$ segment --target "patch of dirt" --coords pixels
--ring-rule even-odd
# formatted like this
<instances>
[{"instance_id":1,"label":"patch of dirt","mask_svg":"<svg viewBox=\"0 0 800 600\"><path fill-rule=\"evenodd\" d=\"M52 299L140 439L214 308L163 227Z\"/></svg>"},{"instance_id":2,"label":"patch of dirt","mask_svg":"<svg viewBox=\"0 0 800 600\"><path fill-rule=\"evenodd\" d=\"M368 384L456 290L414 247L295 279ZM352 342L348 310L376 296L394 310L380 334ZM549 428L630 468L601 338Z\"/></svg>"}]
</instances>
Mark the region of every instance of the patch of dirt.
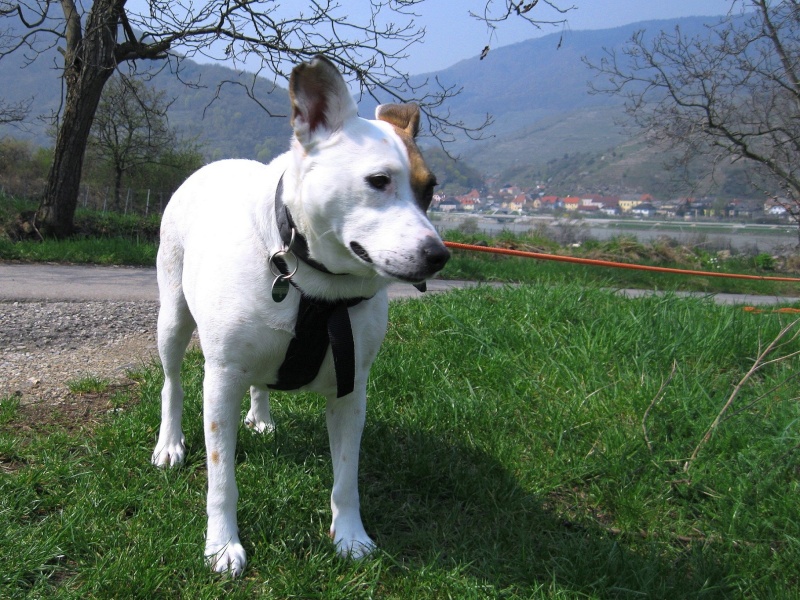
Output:
<instances>
[{"instance_id":1,"label":"patch of dirt","mask_svg":"<svg viewBox=\"0 0 800 600\"><path fill-rule=\"evenodd\" d=\"M19 412L22 417L14 419L14 427L35 430L54 424L70 430L85 427L114 408L110 400L119 388L137 385L126 376L131 371L157 360L156 332L157 302L0 302L0 399L11 397L19 401ZM71 393L69 384L89 377L107 381L108 385L102 393Z\"/></svg>"}]
</instances>

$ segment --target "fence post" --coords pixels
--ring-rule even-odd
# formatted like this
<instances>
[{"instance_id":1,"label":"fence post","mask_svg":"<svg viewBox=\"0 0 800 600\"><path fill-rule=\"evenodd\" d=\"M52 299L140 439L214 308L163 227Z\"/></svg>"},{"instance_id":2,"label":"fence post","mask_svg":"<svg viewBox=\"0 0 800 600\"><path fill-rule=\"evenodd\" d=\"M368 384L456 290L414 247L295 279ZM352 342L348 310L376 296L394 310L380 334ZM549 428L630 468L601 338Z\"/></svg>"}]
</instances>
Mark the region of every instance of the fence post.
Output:
<instances>
[{"instance_id":1,"label":"fence post","mask_svg":"<svg viewBox=\"0 0 800 600\"><path fill-rule=\"evenodd\" d=\"M146 203L145 212L145 217L147 217L149 212L149 208L150 196L151 191L149 188L147 191Z\"/></svg>"},{"instance_id":2,"label":"fence post","mask_svg":"<svg viewBox=\"0 0 800 600\"><path fill-rule=\"evenodd\" d=\"M131 190L130 186L127 191L124 214L127 215L130 198Z\"/></svg>"}]
</instances>

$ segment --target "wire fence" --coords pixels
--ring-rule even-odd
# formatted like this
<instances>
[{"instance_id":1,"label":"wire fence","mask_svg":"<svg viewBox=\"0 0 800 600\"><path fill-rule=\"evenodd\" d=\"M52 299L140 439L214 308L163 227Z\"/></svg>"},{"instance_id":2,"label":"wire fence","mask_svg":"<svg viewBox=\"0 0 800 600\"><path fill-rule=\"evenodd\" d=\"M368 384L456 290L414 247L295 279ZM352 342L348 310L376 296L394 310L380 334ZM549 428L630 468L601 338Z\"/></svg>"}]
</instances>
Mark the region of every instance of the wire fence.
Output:
<instances>
[{"instance_id":1,"label":"wire fence","mask_svg":"<svg viewBox=\"0 0 800 600\"><path fill-rule=\"evenodd\" d=\"M79 190L77 208L128 215L148 216L154 214L162 214L175 189L169 189L123 187L120 191L118 199L112 186L99 186L88 184L82 184ZM44 183L40 181L36 182L0 182L0 195L15 198L25 199L37 202L44 196Z\"/></svg>"},{"instance_id":2,"label":"wire fence","mask_svg":"<svg viewBox=\"0 0 800 600\"><path fill-rule=\"evenodd\" d=\"M119 199L111 187L98 188L86 185L81 187L78 204L79 208L91 209L103 212L112 212L126 215L130 214L142 216L148 216L152 214L162 214L174 190L162 190L150 188L136 188L128 187L120 190Z\"/></svg>"}]
</instances>

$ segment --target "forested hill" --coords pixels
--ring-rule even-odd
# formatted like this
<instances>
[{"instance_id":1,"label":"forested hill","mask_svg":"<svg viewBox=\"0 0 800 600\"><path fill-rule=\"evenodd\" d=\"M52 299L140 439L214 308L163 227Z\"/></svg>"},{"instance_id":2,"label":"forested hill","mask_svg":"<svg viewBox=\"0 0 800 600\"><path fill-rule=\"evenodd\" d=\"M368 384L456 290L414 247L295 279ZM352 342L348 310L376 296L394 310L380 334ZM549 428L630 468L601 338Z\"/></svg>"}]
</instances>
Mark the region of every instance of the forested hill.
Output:
<instances>
[{"instance_id":1,"label":"forested hill","mask_svg":"<svg viewBox=\"0 0 800 600\"><path fill-rule=\"evenodd\" d=\"M534 179L556 163L573 164L579 155L582 162L595 162L622 144L626 138L614 122L621 114L621 100L589 94L588 83L593 74L580 59L585 56L596 63L605 49L619 49L637 29L654 32L679 26L688 35L702 30L704 24L716 19L704 17L639 23L612 29L592 31L566 31L491 50L483 61L476 57L460 62L445 70L418 77L462 88L462 92L447 105L453 117L477 124L489 113L495 124L485 132L487 141L459 143L454 151L483 174ZM249 98L242 86L224 85L213 103L220 82L238 77L230 68L185 61L180 80L196 84L187 87L165 68L152 82L174 101L169 113L171 123L187 138L196 139L208 158L245 157L266 160L286 149L290 131L288 120L289 104L286 90L262 79L256 88L263 104L277 117L271 117ZM7 101L35 97L34 115L47 114L57 109L62 86L55 66L61 58L55 50L22 69L22 54L0 60L1 93ZM28 137L39 145L50 145L43 122L32 122ZM0 126L0 135L22 137L16 129ZM363 102L361 113L368 117L374 112L374 103ZM626 169L636 170L627 152Z\"/></svg>"},{"instance_id":2,"label":"forested hill","mask_svg":"<svg viewBox=\"0 0 800 600\"><path fill-rule=\"evenodd\" d=\"M255 93L268 113L248 96L245 86L252 86L252 75L239 73L227 67L184 60L181 64L179 76L175 76L166 68L157 73L149 84L165 92L166 100L173 100L168 113L170 123L185 139L195 141L209 159L239 157L267 160L286 149L290 137L288 92L284 89L261 77L255 85ZM26 59L20 52L0 60L0 94L8 103L34 98L30 120L21 129L10 125L0 126L0 137L6 136L29 140L39 146L49 146L53 143L48 134L48 117L58 109L62 90L58 71L54 66L62 63L62 58L54 48L26 66ZM148 68L144 62L139 68Z\"/></svg>"}]
</instances>

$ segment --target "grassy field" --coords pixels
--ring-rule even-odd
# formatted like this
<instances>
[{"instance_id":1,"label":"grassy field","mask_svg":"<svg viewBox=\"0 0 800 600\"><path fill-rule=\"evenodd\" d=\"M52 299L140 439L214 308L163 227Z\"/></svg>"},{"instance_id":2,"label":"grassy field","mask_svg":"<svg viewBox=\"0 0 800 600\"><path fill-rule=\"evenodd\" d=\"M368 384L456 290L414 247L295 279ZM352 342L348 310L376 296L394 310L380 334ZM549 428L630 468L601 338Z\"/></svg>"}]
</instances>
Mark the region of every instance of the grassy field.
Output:
<instances>
[{"instance_id":1,"label":"grassy field","mask_svg":"<svg viewBox=\"0 0 800 600\"><path fill-rule=\"evenodd\" d=\"M263 437L241 430L237 463L240 526L249 561L244 577L238 581L212 575L203 563L205 466L200 409L202 359L194 352L185 363L188 463L175 471L161 471L148 465L159 424L159 370L150 366L133 375L135 388L106 390L107 406L84 423L32 422L28 408L6 398L0 408L0 598L255 598L797 598L800 594L800 438L797 376L800 372L798 323L748 377L759 355L797 315L750 311L670 296L627 301L580 279L565 284L556 279L534 286L475 289L392 303L388 337L372 373L360 479L365 525L382 550L358 564L337 559L328 539L330 468L322 400L317 396L274 394L275 433ZM102 381L75 383L74 393L103 394ZM706 442L704 436L738 387L739 391Z\"/></svg>"},{"instance_id":2,"label":"grassy field","mask_svg":"<svg viewBox=\"0 0 800 600\"><path fill-rule=\"evenodd\" d=\"M77 232L73 238L65 240L40 239L31 231L29 239L15 240L4 234L2 229L12 230L18 214L35 210L36 206L29 202L0 195L0 260L12 260L30 262L48 262L148 266L155 265L158 234L160 226L160 215L155 214L145 217L134 215L126 215L82 209L77 210L75 220Z\"/></svg>"},{"instance_id":3,"label":"grassy field","mask_svg":"<svg viewBox=\"0 0 800 600\"><path fill-rule=\"evenodd\" d=\"M577 278L608 287L793 296L800 296L800 283L756 281L697 276L687 276L570 264L504 256L495 256L465 251L453 251L453 257L441 274L443 278L494 282L535 283L544 279L568 282ZM800 254L776 259L766 254L754 256L728 256L680 245L667 239L645 244L626 234L606 241L587 240L577 248L563 246L536 229L524 234L501 233L493 238L452 229L443 233L447 241L495 245L559 255L568 255L630 263L716 272L737 273L764 276L780 275L800 277ZM0 232L0 260L145 266L154 266L158 245L159 215L144 217L78 209L76 216L77 235L68 240L34 239L14 241ZM0 224L8 229L20 212L33 210L36 205L0 196Z\"/></svg>"}]
</instances>

